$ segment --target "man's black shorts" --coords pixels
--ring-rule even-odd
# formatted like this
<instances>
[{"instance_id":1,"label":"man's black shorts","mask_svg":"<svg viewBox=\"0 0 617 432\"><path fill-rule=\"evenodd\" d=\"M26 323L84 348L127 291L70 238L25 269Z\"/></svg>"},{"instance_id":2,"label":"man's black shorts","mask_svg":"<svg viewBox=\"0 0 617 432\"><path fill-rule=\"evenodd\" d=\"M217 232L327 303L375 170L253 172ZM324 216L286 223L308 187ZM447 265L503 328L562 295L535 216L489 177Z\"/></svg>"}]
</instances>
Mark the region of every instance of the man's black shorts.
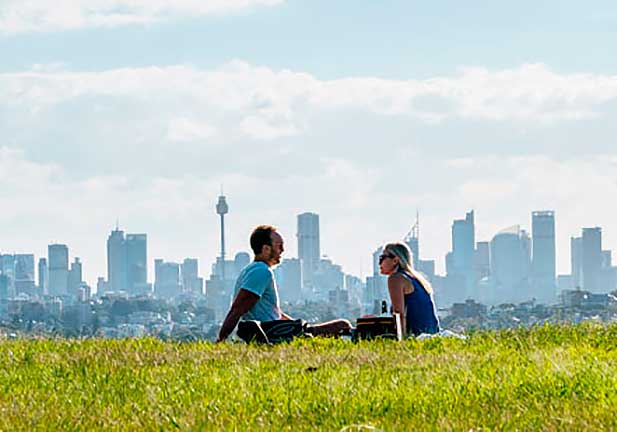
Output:
<instances>
[{"instance_id":1,"label":"man's black shorts","mask_svg":"<svg viewBox=\"0 0 617 432\"><path fill-rule=\"evenodd\" d=\"M239 321L237 335L246 342L271 343L290 342L294 337L305 336L308 324L303 320L297 320L291 320L255 321Z\"/></svg>"}]
</instances>

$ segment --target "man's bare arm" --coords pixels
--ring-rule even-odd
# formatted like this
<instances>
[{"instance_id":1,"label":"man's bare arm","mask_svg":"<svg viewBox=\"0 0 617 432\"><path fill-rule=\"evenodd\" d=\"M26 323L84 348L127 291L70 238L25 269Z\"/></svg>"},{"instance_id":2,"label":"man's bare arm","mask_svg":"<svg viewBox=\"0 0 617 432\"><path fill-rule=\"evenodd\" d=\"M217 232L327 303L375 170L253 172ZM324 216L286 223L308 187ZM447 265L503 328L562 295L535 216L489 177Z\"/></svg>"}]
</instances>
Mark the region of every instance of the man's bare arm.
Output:
<instances>
[{"instance_id":1,"label":"man's bare arm","mask_svg":"<svg viewBox=\"0 0 617 432\"><path fill-rule=\"evenodd\" d=\"M228 336L232 333L241 317L251 309L261 297L253 293L244 289L240 289L232 304L231 308L225 318L218 335L217 342L221 342L227 339Z\"/></svg>"},{"instance_id":2,"label":"man's bare arm","mask_svg":"<svg viewBox=\"0 0 617 432\"><path fill-rule=\"evenodd\" d=\"M281 310L279 310L279 311L281 315L281 319L284 320L294 320L294 318L289 315L285 313Z\"/></svg>"}]
</instances>

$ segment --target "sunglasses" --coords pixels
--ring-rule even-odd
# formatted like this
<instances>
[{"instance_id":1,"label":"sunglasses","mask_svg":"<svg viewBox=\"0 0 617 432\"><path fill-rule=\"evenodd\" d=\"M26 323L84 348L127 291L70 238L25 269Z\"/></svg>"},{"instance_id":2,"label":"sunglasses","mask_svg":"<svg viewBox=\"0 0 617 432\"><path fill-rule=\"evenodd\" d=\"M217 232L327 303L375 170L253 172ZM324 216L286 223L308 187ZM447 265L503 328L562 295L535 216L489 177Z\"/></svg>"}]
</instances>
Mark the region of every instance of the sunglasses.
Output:
<instances>
[{"instance_id":1,"label":"sunglasses","mask_svg":"<svg viewBox=\"0 0 617 432\"><path fill-rule=\"evenodd\" d=\"M391 259L395 258L395 256L391 254L381 254L379 257L379 264L381 264L386 258L390 258Z\"/></svg>"}]
</instances>

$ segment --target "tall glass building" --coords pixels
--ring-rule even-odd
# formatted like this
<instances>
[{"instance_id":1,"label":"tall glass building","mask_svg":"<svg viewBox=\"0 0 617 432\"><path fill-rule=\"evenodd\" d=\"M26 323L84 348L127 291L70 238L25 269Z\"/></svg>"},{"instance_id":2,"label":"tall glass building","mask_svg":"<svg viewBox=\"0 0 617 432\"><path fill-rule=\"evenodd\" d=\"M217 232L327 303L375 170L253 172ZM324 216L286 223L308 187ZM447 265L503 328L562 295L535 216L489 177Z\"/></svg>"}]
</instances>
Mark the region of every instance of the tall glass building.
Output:
<instances>
[{"instance_id":1,"label":"tall glass building","mask_svg":"<svg viewBox=\"0 0 617 432\"><path fill-rule=\"evenodd\" d=\"M588 291L595 293L602 292L604 287L601 286L601 279L600 275L602 267L602 231L600 227L583 228L582 233L581 247L582 251L582 272L583 288Z\"/></svg>"},{"instance_id":2,"label":"tall glass building","mask_svg":"<svg viewBox=\"0 0 617 432\"><path fill-rule=\"evenodd\" d=\"M302 267L303 285L305 289L314 290L313 283L314 276L319 266L320 255L320 240L319 215L312 213L304 213L297 216L297 227L298 257L302 263Z\"/></svg>"},{"instance_id":3,"label":"tall glass building","mask_svg":"<svg viewBox=\"0 0 617 432\"><path fill-rule=\"evenodd\" d=\"M68 246L61 244L53 244L48 246L49 285L49 289L48 291L50 295L59 296L68 295L68 277L69 269Z\"/></svg>"},{"instance_id":4,"label":"tall glass building","mask_svg":"<svg viewBox=\"0 0 617 432\"><path fill-rule=\"evenodd\" d=\"M555 219L553 211L534 211L532 214L532 251L531 274L533 287L538 299L545 301L551 301L556 299L556 257L555 234Z\"/></svg>"}]
</instances>

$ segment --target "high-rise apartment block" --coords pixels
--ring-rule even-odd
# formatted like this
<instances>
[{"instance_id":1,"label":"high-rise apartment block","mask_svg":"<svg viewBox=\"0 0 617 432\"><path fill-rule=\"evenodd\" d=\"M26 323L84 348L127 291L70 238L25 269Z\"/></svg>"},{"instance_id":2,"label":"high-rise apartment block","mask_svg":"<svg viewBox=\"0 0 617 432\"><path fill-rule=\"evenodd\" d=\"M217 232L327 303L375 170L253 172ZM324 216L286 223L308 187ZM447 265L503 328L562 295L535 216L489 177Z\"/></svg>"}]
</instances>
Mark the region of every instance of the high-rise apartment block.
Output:
<instances>
[{"instance_id":1,"label":"high-rise apartment block","mask_svg":"<svg viewBox=\"0 0 617 432\"><path fill-rule=\"evenodd\" d=\"M55 296L64 296L68 294L69 254L67 246L62 244L53 244L48 246L49 279L49 294Z\"/></svg>"},{"instance_id":2,"label":"high-rise apartment block","mask_svg":"<svg viewBox=\"0 0 617 432\"><path fill-rule=\"evenodd\" d=\"M107 240L107 279L110 291L117 292L127 290L127 266L126 245L124 231L120 230L117 228L111 232Z\"/></svg>"},{"instance_id":3,"label":"high-rise apartment block","mask_svg":"<svg viewBox=\"0 0 617 432\"><path fill-rule=\"evenodd\" d=\"M466 215L465 219L461 220L454 220L452 227L452 259L453 271L456 273L461 273L465 274L470 273L473 267L475 244L475 233L474 212L470 210Z\"/></svg>"},{"instance_id":4,"label":"high-rise apartment block","mask_svg":"<svg viewBox=\"0 0 617 432\"><path fill-rule=\"evenodd\" d=\"M198 272L198 260L191 258L185 258L181 266L182 286L184 292L196 294L203 294L203 279L199 277Z\"/></svg>"},{"instance_id":5,"label":"high-rise apartment block","mask_svg":"<svg viewBox=\"0 0 617 432\"><path fill-rule=\"evenodd\" d=\"M482 241L483 242L477 242L474 257L474 263L475 277L477 281L490 277L490 243Z\"/></svg>"},{"instance_id":6,"label":"high-rise apartment block","mask_svg":"<svg viewBox=\"0 0 617 432\"><path fill-rule=\"evenodd\" d=\"M80 289L83 282L82 277L82 264L79 258L76 257L71 265L68 278L68 293L73 297L80 297Z\"/></svg>"},{"instance_id":7,"label":"high-rise apartment block","mask_svg":"<svg viewBox=\"0 0 617 432\"><path fill-rule=\"evenodd\" d=\"M529 282L531 262L530 245L531 241L528 234L517 225L503 230L493 237L490 247L491 277L491 291L488 299L491 303L498 302L514 302L531 300L535 295L531 290Z\"/></svg>"},{"instance_id":8,"label":"high-rise apartment block","mask_svg":"<svg viewBox=\"0 0 617 432\"><path fill-rule=\"evenodd\" d=\"M600 227L583 228L582 233L582 272L583 288L587 291L594 293L601 292L603 289L600 284L601 279L600 275L602 267L602 232Z\"/></svg>"},{"instance_id":9,"label":"high-rise apartment block","mask_svg":"<svg viewBox=\"0 0 617 432\"><path fill-rule=\"evenodd\" d=\"M298 256L302 264L303 288L311 292L315 289L314 284L314 276L318 269L320 257L320 238L319 215L308 212L297 215L297 228Z\"/></svg>"},{"instance_id":10,"label":"high-rise apartment block","mask_svg":"<svg viewBox=\"0 0 617 432\"><path fill-rule=\"evenodd\" d=\"M117 228L110 233L107 242L108 283L110 291L124 291L131 295L143 294L150 291L150 286L147 281L147 238L146 234L126 234Z\"/></svg>"},{"instance_id":11,"label":"high-rise apartment block","mask_svg":"<svg viewBox=\"0 0 617 432\"><path fill-rule=\"evenodd\" d=\"M0 273L3 277L3 287L2 289L6 291L5 298L13 297L15 294L15 260L13 255L5 254L0 256Z\"/></svg>"},{"instance_id":12,"label":"high-rise apartment block","mask_svg":"<svg viewBox=\"0 0 617 432\"><path fill-rule=\"evenodd\" d=\"M35 260L33 254L14 254L15 268L15 291L17 295L21 293L29 295L36 295L35 289L36 285L35 278Z\"/></svg>"},{"instance_id":13,"label":"high-rise apartment block","mask_svg":"<svg viewBox=\"0 0 617 432\"><path fill-rule=\"evenodd\" d=\"M474 296L476 279L475 272L475 227L474 210L466 213L465 219L455 220L452 225L452 251L446 255L446 264L447 280L446 284L449 295L454 301L461 301Z\"/></svg>"},{"instance_id":14,"label":"high-rise apartment block","mask_svg":"<svg viewBox=\"0 0 617 432\"><path fill-rule=\"evenodd\" d=\"M532 283L534 291L538 299L544 302L549 302L556 299L556 257L555 234L555 219L553 211L536 211L532 213L532 250L531 273Z\"/></svg>"},{"instance_id":15,"label":"high-rise apartment block","mask_svg":"<svg viewBox=\"0 0 617 432\"><path fill-rule=\"evenodd\" d=\"M40 258L38 262L38 291L40 295L45 295L48 293L49 281L49 275L47 262L47 258Z\"/></svg>"},{"instance_id":16,"label":"high-rise apartment block","mask_svg":"<svg viewBox=\"0 0 617 432\"><path fill-rule=\"evenodd\" d=\"M161 259L155 259L155 274L154 291L156 296L160 298L170 299L179 295L182 293L182 287L180 279L180 265L172 262L166 262Z\"/></svg>"},{"instance_id":17,"label":"high-rise apartment block","mask_svg":"<svg viewBox=\"0 0 617 432\"><path fill-rule=\"evenodd\" d=\"M582 271L583 271L582 256L582 237L571 237L570 243L571 261L571 275L572 277L571 281L572 289L582 288L583 284Z\"/></svg>"},{"instance_id":18,"label":"high-rise apartment block","mask_svg":"<svg viewBox=\"0 0 617 432\"><path fill-rule=\"evenodd\" d=\"M149 292L150 288L147 281L147 234L126 234L127 283L127 292L133 295L142 294Z\"/></svg>"}]
</instances>

